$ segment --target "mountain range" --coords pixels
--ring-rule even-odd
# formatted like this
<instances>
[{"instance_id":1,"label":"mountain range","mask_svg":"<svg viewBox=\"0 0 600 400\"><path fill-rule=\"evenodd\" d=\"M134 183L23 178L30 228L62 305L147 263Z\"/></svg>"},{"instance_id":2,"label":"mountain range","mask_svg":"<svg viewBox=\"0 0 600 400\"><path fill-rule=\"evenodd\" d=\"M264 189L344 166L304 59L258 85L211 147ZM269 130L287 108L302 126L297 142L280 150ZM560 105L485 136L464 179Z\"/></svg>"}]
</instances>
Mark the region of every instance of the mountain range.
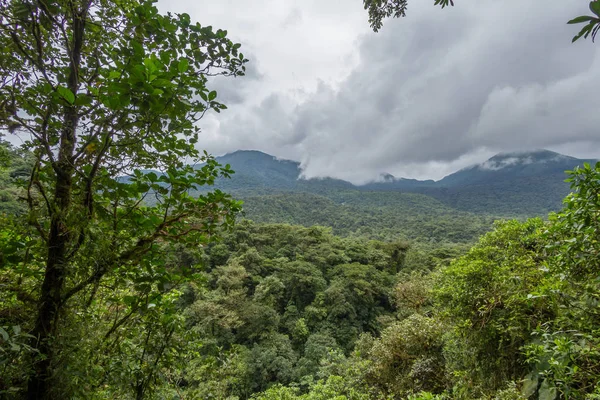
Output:
<instances>
[{"instance_id":1,"label":"mountain range","mask_svg":"<svg viewBox=\"0 0 600 400\"><path fill-rule=\"evenodd\" d=\"M243 198L254 196L301 192L326 196L334 201L341 201L345 192L382 192L415 193L429 196L452 208L477 213L504 216L540 216L560 208L562 200L569 192L565 171L587 162L594 164L595 160L578 159L547 150L538 150L498 154L482 163L465 168L447 176L438 181L397 178L389 174L383 174L372 182L362 185L355 185L343 180L332 178L301 179L302 170L299 162L280 159L259 151L241 150L216 158L221 164L229 164L236 173L231 179L218 181L217 187Z\"/></svg>"}]
</instances>

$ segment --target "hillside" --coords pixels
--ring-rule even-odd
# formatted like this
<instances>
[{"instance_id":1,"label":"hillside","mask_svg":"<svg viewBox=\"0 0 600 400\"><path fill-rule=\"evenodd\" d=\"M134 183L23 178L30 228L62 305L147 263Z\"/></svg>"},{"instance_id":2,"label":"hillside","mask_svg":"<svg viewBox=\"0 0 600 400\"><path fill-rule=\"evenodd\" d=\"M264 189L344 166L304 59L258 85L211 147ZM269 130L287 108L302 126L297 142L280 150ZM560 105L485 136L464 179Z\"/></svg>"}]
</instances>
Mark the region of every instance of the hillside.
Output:
<instances>
[{"instance_id":1,"label":"hillside","mask_svg":"<svg viewBox=\"0 0 600 400\"><path fill-rule=\"evenodd\" d=\"M301 192L319 194L338 202L343 202L343 192L389 192L416 193L435 198L441 203L455 209L482 214L505 216L540 216L560 209L562 200L569 191L569 185L564 182L565 177L564 171L594 160L579 159L544 150L499 154L482 163L461 170L449 175L438 181L396 178L389 174L382 174L380 181L357 186L345 181L331 178L306 180L300 178L302 172L298 161L282 160L258 151L238 151L218 158L219 163L230 164L236 173L231 180L222 180L217 183L217 187L233 193L242 198L288 192ZM387 197L383 193L380 198Z\"/></svg>"},{"instance_id":2,"label":"hillside","mask_svg":"<svg viewBox=\"0 0 600 400\"><path fill-rule=\"evenodd\" d=\"M295 161L278 159L275 157L259 151L247 150L240 150L217 158L218 162L223 165L230 164L235 173L231 179L222 179L217 183L217 187L228 192L253 195L260 194L271 194L275 192L299 192L322 193L332 190L340 190L355 189L355 186L348 182L341 180L329 178L305 180L300 178L301 172L300 163Z\"/></svg>"},{"instance_id":3,"label":"hillside","mask_svg":"<svg viewBox=\"0 0 600 400\"><path fill-rule=\"evenodd\" d=\"M454 208L480 213L492 212L496 214L512 216L516 215L539 216L560 209L562 200L570 191L569 184L564 182L566 170L570 170L587 162L594 164L595 160L579 159L544 150L538 150L530 152L501 153L480 164L463 169L440 180L434 188L421 188L417 191L431 196Z\"/></svg>"},{"instance_id":4,"label":"hillside","mask_svg":"<svg viewBox=\"0 0 600 400\"><path fill-rule=\"evenodd\" d=\"M411 193L362 192L354 191L337 194L343 201L336 202L330 198L310 193L285 193L270 195L246 197L244 207L246 217L257 222L270 223L287 223L306 226L319 225L332 227L334 233L343 236L364 236L372 239L383 240L409 239L424 243L438 243L442 242L465 243L473 242L478 237L490 229L494 218L490 216L477 215L455 210L428 196Z\"/></svg>"}]
</instances>

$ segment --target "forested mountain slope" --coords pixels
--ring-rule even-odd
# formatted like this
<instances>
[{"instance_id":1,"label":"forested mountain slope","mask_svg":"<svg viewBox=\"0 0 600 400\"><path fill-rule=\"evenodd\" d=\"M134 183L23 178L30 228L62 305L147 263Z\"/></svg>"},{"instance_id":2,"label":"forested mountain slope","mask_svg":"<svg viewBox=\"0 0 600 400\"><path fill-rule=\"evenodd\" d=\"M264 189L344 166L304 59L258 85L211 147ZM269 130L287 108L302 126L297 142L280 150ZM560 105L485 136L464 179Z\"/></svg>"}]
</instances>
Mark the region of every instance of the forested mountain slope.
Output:
<instances>
[{"instance_id":1,"label":"forested mountain slope","mask_svg":"<svg viewBox=\"0 0 600 400\"><path fill-rule=\"evenodd\" d=\"M482 163L454 173L437 182L397 178L386 174L381 181L358 186L345 181L331 178L306 180L300 179L301 173L300 164L294 161L282 160L258 151L239 151L217 158L219 162L230 165L237 173L230 179L218 181L217 186L244 199L252 196L270 194L281 192L303 192L320 194L338 202L348 191L418 193L433 197L448 206L461 210L484 214L511 216L543 216L548 212L560 209L562 200L569 190L564 171L594 160L577 159L546 150L537 150L529 152L509 153L499 154Z\"/></svg>"},{"instance_id":2,"label":"forested mountain slope","mask_svg":"<svg viewBox=\"0 0 600 400\"><path fill-rule=\"evenodd\" d=\"M310 193L283 193L279 194L247 197L244 204L245 217L259 222L276 223L282 222L307 226L319 225L332 227L334 233L344 236L361 236L381 240L392 240L396 238L411 239L422 243L441 242L469 243L490 229L494 218L486 215L479 215L455 210L428 196L413 193L348 191L337 194L336 201L327 197Z\"/></svg>"},{"instance_id":3,"label":"forested mountain slope","mask_svg":"<svg viewBox=\"0 0 600 400\"><path fill-rule=\"evenodd\" d=\"M331 191L357 189L349 182L330 178L305 180L300 178L301 172L300 163L289 160L281 160L260 151L253 151L241 150L217 158L218 162L224 165L229 164L236 173L229 179L222 179L217 182L217 187L229 192L246 195L269 194L276 192L298 192L327 193Z\"/></svg>"},{"instance_id":4,"label":"forested mountain slope","mask_svg":"<svg viewBox=\"0 0 600 400\"><path fill-rule=\"evenodd\" d=\"M560 209L562 200L570 191L568 183L564 182L567 176L564 172L587 163L594 164L595 160L579 159L544 150L537 151L499 154L480 164L466 168L448 176L436 183L434 188L423 187L418 191L436 198L452 207L479 213L493 212L498 215L510 215L542 216L549 212Z\"/></svg>"}]
</instances>

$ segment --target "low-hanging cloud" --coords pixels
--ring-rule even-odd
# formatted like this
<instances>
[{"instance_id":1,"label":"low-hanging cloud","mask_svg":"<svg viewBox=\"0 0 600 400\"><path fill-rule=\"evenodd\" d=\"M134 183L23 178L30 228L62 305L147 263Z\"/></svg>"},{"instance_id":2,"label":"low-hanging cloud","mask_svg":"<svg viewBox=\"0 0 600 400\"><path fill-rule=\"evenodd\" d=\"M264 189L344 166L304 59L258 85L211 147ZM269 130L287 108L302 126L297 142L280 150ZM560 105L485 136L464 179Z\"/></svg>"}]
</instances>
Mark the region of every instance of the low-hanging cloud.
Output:
<instances>
[{"instance_id":1,"label":"low-hanging cloud","mask_svg":"<svg viewBox=\"0 0 600 400\"><path fill-rule=\"evenodd\" d=\"M322 82L310 93L296 96L288 91L275 91L258 103L238 110L220 119L217 130L205 144L222 152L245 148L261 149L275 155L302 160L305 177L332 176L363 183L385 171L398 176L439 178L455 169L497 152L537 148L560 148L573 143L595 144L600 149L600 115L593 104L600 89L600 52L589 40L571 44L571 38L578 28L564 24L571 17L587 12L577 0L541 3L537 0L462 1L452 9L438 10L427 2L412 1L409 16L403 20L390 20L379 34L364 34L356 44L357 63L349 75L335 84Z\"/></svg>"}]
</instances>

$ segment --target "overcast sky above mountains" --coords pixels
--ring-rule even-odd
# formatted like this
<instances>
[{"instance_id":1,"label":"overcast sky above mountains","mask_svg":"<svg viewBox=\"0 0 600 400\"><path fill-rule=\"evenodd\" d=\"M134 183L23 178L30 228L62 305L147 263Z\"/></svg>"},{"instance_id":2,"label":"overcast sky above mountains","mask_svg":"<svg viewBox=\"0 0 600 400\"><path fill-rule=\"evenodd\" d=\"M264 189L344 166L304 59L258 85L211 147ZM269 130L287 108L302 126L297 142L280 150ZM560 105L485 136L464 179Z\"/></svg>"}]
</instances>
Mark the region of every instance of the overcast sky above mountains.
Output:
<instances>
[{"instance_id":1,"label":"overcast sky above mountains","mask_svg":"<svg viewBox=\"0 0 600 400\"><path fill-rule=\"evenodd\" d=\"M483 161L498 152L537 148L546 148L581 158L600 158L600 115L597 104L600 87L600 47L589 40L570 44L579 27L566 25L566 20L588 13L586 0L456 0L456 7L442 10L433 6L433 0L411 0L407 19L388 21L377 35L370 31L361 0L159 0L161 11L187 12L200 23L228 30L231 38L242 43L245 55L251 59L247 76L240 79L219 79L212 83L230 109L220 115L212 115L202 120L201 146L216 155L240 149L256 149L285 158L301 160L307 176L329 175L359 183L386 171L396 176L437 179L464 166Z\"/></svg>"}]
</instances>

